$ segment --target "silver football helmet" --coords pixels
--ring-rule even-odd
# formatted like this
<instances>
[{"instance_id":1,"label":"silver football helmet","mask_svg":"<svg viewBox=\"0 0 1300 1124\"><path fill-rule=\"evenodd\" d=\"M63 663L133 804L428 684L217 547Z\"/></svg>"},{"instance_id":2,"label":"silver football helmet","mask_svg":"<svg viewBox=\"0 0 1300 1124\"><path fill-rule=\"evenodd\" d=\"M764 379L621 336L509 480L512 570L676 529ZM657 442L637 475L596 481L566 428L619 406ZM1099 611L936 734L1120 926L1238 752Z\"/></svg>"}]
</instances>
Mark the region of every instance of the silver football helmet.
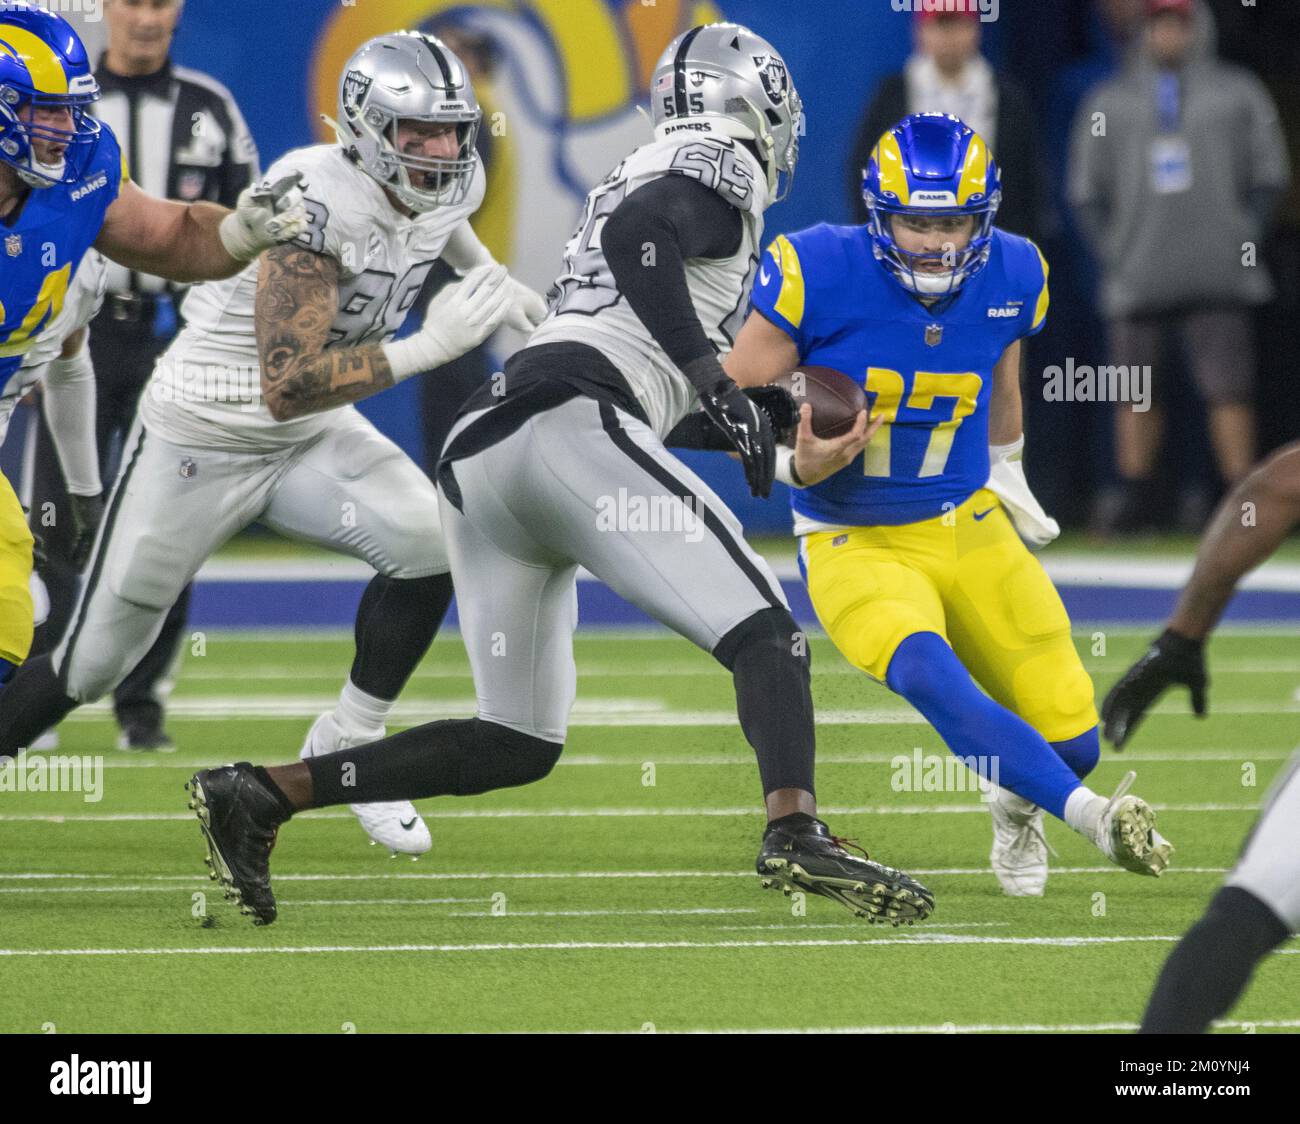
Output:
<instances>
[{"instance_id":1,"label":"silver football helmet","mask_svg":"<svg viewBox=\"0 0 1300 1124\"><path fill-rule=\"evenodd\" d=\"M462 201L469 192L478 158L475 145L482 115L466 69L454 53L434 36L405 31L379 36L367 42L348 60L339 84L338 121L323 117L335 129L339 142L364 171L415 212L423 212ZM432 158L401 151L396 144L399 120L455 123L458 142L457 157L449 159Z\"/></svg>"},{"instance_id":2,"label":"silver football helmet","mask_svg":"<svg viewBox=\"0 0 1300 1124\"><path fill-rule=\"evenodd\" d=\"M789 195L798 158L799 136L803 130L802 104L782 57L768 42L739 24L719 23L696 27L675 38L660 57L651 82L652 115L657 139L684 131L709 132L754 142L768 175L769 202L778 202Z\"/></svg>"}]
</instances>

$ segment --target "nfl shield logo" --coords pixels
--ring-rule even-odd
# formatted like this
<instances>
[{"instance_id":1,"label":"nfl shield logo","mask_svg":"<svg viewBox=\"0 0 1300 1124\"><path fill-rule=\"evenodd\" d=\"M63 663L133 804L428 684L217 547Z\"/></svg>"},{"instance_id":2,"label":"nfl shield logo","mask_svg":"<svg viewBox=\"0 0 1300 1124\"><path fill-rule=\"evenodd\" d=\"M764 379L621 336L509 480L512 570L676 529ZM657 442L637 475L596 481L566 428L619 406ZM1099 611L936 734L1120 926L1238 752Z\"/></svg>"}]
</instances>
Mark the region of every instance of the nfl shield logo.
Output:
<instances>
[{"instance_id":1,"label":"nfl shield logo","mask_svg":"<svg viewBox=\"0 0 1300 1124\"><path fill-rule=\"evenodd\" d=\"M927 326L925 332L925 342L927 346L932 347L938 346L942 340L943 332L943 326L936 323Z\"/></svg>"},{"instance_id":2,"label":"nfl shield logo","mask_svg":"<svg viewBox=\"0 0 1300 1124\"><path fill-rule=\"evenodd\" d=\"M9 257L17 257L22 251L22 238L21 234L11 234L5 237L5 249Z\"/></svg>"},{"instance_id":3,"label":"nfl shield logo","mask_svg":"<svg viewBox=\"0 0 1300 1124\"><path fill-rule=\"evenodd\" d=\"M197 466L195 461L190 458L184 458L180 463L179 470L179 474L182 478L189 479L194 477L197 472Z\"/></svg>"}]
</instances>

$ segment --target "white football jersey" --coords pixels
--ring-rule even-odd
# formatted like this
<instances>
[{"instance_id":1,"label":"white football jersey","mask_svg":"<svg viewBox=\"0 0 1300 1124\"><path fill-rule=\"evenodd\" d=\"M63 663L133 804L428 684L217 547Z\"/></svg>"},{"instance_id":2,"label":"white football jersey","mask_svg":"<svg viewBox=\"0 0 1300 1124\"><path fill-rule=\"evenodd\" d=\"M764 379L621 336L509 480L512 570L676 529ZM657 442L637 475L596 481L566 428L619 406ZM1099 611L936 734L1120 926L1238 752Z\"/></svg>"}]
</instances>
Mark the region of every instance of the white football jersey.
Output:
<instances>
[{"instance_id":1,"label":"white football jersey","mask_svg":"<svg viewBox=\"0 0 1300 1124\"><path fill-rule=\"evenodd\" d=\"M349 160L338 145L327 144L290 151L266 172L270 181L300 171L311 226L298 243L340 264L338 306L326 347L349 347L386 342L401 327L425 280L453 231L477 210L485 194L485 177L480 163L465 201L409 218L397 212L378 183ZM187 324L159 361L141 402L145 428L174 443L233 449L280 448L312 437L330 424L332 410L285 422L276 422L263 402L254 314L259 264L256 260L234 277L193 286L181 307Z\"/></svg>"},{"instance_id":2,"label":"white football jersey","mask_svg":"<svg viewBox=\"0 0 1300 1124\"><path fill-rule=\"evenodd\" d=\"M530 345L563 341L581 342L600 350L620 370L661 438L694 406L696 391L658 344L618 290L599 241L604 222L629 193L662 176L677 174L697 179L737 208L743 219L743 235L737 252L728 259L688 259L685 272L692 301L706 335L722 356L729 352L743 320L759 259L768 188L766 174L746 147L721 136L682 134L641 146L622 162L588 195L581 222L565 248L564 268L551 291L549 316L529 338Z\"/></svg>"},{"instance_id":3,"label":"white football jersey","mask_svg":"<svg viewBox=\"0 0 1300 1124\"><path fill-rule=\"evenodd\" d=\"M20 368L13 374L0 393L0 446L4 442L13 412L18 402L44 377L48 364L59 356L65 339L87 324L97 315L104 296L107 272L105 259L95 249L89 249L79 264L66 293L61 311L40 333L30 349L25 354Z\"/></svg>"}]
</instances>

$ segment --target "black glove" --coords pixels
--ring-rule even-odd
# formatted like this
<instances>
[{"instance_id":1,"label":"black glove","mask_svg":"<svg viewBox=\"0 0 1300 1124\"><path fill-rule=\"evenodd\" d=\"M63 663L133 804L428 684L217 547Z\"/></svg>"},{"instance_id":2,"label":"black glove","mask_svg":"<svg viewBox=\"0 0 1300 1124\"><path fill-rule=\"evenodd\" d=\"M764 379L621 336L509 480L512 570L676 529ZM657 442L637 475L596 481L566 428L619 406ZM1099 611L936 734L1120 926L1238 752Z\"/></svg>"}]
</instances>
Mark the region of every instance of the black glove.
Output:
<instances>
[{"instance_id":1,"label":"black glove","mask_svg":"<svg viewBox=\"0 0 1300 1124\"><path fill-rule=\"evenodd\" d=\"M1182 684L1190 689L1193 710L1199 718L1206 714L1205 692L1208 685L1202 641L1188 638L1167 629L1109 692L1101 708L1105 736L1117 749L1122 749L1150 706L1173 684Z\"/></svg>"},{"instance_id":2,"label":"black glove","mask_svg":"<svg viewBox=\"0 0 1300 1124\"><path fill-rule=\"evenodd\" d=\"M696 450L731 452L733 446L727 435L714 424L710 417L701 411L692 411L663 440L666 447ZM774 432L774 438L779 445L793 436L797 429L798 417L797 406L789 393L781 387L765 386L743 389L743 393L754 402L767 414Z\"/></svg>"},{"instance_id":3,"label":"black glove","mask_svg":"<svg viewBox=\"0 0 1300 1124\"><path fill-rule=\"evenodd\" d=\"M777 444L792 443L799 425L799 406L791 395L785 388L773 385L746 388L743 393L753 401L767 414L773 430L775 440Z\"/></svg>"},{"instance_id":4,"label":"black glove","mask_svg":"<svg viewBox=\"0 0 1300 1124\"><path fill-rule=\"evenodd\" d=\"M751 492L755 497L766 498L770 495L775 473L775 443L772 424L768 414L757 406L734 382L725 377L710 389L698 392L702 411L725 436L740 457Z\"/></svg>"},{"instance_id":5,"label":"black glove","mask_svg":"<svg viewBox=\"0 0 1300 1124\"><path fill-rule=\"evenodd\" d=\"M104 504L102 495L85 496L77 495L69 495L73 528L73 542L69 552L69 559L74 568L79 571L83 568L89 558L98 528L104 513Z\"/></svg>"}]
</instances>

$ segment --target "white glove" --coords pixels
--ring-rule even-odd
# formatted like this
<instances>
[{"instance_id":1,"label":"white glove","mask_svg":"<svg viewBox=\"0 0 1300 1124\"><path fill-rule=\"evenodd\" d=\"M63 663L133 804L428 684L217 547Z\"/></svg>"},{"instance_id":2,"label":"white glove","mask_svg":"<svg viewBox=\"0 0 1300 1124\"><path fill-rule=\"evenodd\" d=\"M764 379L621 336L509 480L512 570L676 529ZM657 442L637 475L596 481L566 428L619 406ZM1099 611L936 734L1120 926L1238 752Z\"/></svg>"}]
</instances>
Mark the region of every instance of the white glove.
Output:
<instances>
[{"instance_id":1,"label":"white glove","mask_svg":"<svg viewBox=\"0 0 1300 1124\"><path fill-rule=\"evenodd\" d=\"M1002 502L1022 540L1033 549L1041 548L1058 537L1061 532L1057 521L1048 516L1030 490L1023 466L1024 435L1010 445L989 446L991 470L987 488Z\"/></svg>"},{"instance_id":2,"label":"white glove","mask_svg":"<svg viewBox=\"0 0 1300 1124\"><path fill-rule=\"evenodd\" d=\"M237 261L248 262L275 244L292 241L308 230L309 219L299 185L302 176L298 172L273 182L266 180L244 189L238 197L235 210L224 218L219 227L219 235L226 251Z\"/></svg>"},{"instance_id":3,"label":"white glove","mask_svg":"<svg viewBox=\"0 0 1300 1124\"><path fill-rule=\"evenodd\" d=\"M531 333L547 317L548 307L544 298L534 290L513 278L507 278L511 296L511 305L504 322L508 326L526 334Z\"/></svg>"},{"instance_id":4,"label":"white glove","mask_svg":"<svg viewBox=\"0 0 1300 1124\"><path fill-rule=\"evenodd\" d=\"M440 367L477 346L490 336L511 312L513 299L512 283L505 266L493 264L475 267L461 280L445 285L431 301L420 329L409 337L381 345L395 382L417 373Z\"/></svg>"}]
</instances>

